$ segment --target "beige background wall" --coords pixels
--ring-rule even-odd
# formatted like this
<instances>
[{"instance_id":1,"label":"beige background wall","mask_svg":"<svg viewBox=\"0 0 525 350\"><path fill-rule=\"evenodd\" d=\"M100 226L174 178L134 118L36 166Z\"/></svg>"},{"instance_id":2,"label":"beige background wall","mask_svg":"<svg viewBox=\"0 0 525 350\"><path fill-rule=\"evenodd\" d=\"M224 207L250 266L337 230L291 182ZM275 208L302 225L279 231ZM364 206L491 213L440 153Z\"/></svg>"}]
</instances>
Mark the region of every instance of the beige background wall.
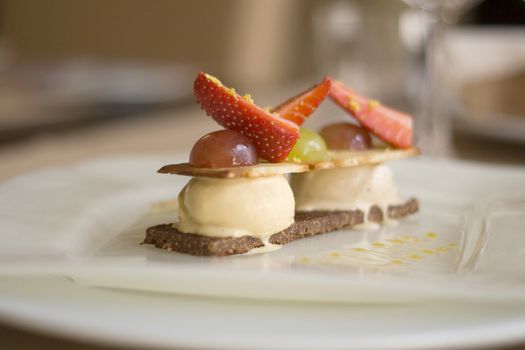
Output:
<instances>
[{"instance_id":1,"label":"beige background wall","mask_svg":"<svg viewBox=\"0 0 525 350\"><path fill-rule=\"evenodd\" d=\"M320 45L319 40L312 32L312 16L323 8L339 1L329 0L158 0L151 1L133 0L94 0L84 1L54 0L3 0L1 9L2 15L0 33L14 51L18 60L53 59L75 56L114 58L128 58L163 62L170 61L193 64L198 68L220 75L227 75L233 83L258 83L270 85L300 76L315 74L315 61ZM358 0L353 2L367 15L367 22L363 24L363 35L373 39L371 43L361 42L349 47L384 63L399 59L396 40L396 20L398 12L403 6L400 1L384 0Z\"/></svg>"}]
</instances>

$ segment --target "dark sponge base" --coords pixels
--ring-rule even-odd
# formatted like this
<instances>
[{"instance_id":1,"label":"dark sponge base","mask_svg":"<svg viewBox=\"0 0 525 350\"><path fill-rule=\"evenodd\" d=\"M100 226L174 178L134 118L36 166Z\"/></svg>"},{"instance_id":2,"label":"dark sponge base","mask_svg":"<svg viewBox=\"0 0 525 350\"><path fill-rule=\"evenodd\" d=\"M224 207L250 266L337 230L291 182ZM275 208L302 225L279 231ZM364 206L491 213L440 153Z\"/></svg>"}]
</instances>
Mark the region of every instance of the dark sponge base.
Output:
<instances>
[{"instance_id":1,"label":"dark sponge base","mask_svg":"<svg viewBox=\"0 0 525 350\"><path fill-rule=\"evenodd\" d=\"M263 242L258 238L250 236L234 237L214 237L190 233L183 233L174 228L172 224L163 224L150 227L146 230L146 237L142 244L152 244L162 249L201 256L223 256L247 253L252 249L264 246ZM359 209L351 211L319 211L297 212L295 216L295 222L286 229L270 236L269 242L273 244L286 244L295 240L351 227L365 222L365 213ZM378 206L371 207L367 214L368 221L380 223L384 220L385 215L392 219L398 219L416 213L419 209L418 200L413 198L402 204L389 206L386 213Z\"/></svg>"}]
</instances>

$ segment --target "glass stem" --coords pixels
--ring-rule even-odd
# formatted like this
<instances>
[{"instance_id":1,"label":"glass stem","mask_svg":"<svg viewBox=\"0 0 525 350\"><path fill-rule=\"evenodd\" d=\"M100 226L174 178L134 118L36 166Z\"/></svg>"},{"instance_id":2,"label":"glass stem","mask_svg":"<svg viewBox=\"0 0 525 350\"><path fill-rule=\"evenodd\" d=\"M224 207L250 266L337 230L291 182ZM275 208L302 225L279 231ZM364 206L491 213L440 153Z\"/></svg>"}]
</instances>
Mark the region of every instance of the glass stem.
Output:
<instances>
[{"instance_id":1,"label":"glass stem","mask_svg":"<svg viewBox=\"0 0 525 350\"><path fill-rule=\"evenodd\" d=\"M416 118L416 134L418 138L418 142L424 153L439 156L446 156L451 154L451 122L446 110L443 106L442 91L442 82L441 78L442 70L442 23L440 19L440 7L430 11L423 11L424 20L426 21L425 56L425 78L422 111L419 120L419 126L417 125L418 121Z\"/></svg>"}]
</instances>

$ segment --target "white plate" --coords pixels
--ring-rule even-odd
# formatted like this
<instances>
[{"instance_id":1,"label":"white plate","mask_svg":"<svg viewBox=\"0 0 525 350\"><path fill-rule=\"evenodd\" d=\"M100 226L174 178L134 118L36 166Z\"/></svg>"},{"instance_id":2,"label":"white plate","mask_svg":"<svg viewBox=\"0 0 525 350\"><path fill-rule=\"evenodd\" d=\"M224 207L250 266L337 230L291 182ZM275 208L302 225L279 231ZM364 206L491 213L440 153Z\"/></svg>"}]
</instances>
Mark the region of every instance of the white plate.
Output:
<instances>
[{"instance_id":1,"label":"white plate","mask_svg":"<svg viewBox=\"0 0 525 350\"><path fill-rule=\"evenodd\" d=\"M428 303L408 305L388 304L381 305L258 301L191 297L166 294L140 293L82 287L65 279L50 278L2 278L0 285L0 318L4 321L42 332L94 342L132 347L182 349L375 349L427 349L468 347L479 348L525 341L525 306L521 304Z\"/></svg>"},{"instance_id":2,"label":"white plate","mask_svg":"<svg viewBox=\"0 0 525 350\"><path fill-rule=\"evenodd\" d=\"M124 344L221 348L409 348L435 346L467 346L525 340L525 274L516 262L524 257L525 237L515 234L515 227L521 223L520 211L502 229L501 239L495 240L477 234L476 224L463 237L460 230L461 214L480 198L493 194L507 194L525 188L525 170L521 168L504 168L420 158L392 163L402 194L419 196L422 204L421 214L396 226L371 232L344 231L294 242L275 252L266 254L219 258L192 257L139 245L145 226L174 219L173 207L153 205L159 201L173 199L188 178L154 174L155 169L177 157L109 159L21 176L0 186L0 212L3 229L0 235L0 315L25 325L71 336ZM238 297L243 299L214 299L209 296ZM467 259L469 268L458 270Z\"/></svg>"}]
</instances>

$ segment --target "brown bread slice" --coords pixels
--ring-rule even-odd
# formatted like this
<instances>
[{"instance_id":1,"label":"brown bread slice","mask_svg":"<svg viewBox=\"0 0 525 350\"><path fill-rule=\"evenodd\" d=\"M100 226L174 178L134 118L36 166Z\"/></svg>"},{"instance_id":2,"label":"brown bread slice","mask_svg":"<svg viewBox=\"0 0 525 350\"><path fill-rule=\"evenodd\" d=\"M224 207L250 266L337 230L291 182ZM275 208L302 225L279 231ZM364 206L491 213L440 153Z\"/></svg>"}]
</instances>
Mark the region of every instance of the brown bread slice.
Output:
<instances>
[{"instance_id":1,"label":"brown bread slice","mask_svg":"<svg viewBox=\"0 0 525 350\"><path fill-rule=\"evenodd\" d=\"M170 224L163 224L147 228L144 244L152 244L159 248L193 255L210 256L223 256L247 253L254 248L263 247L263 242L258 238L249 236L235 237L213 237L197 234L180 232ZM354 226L364 222L364 213L360 210L352 211L323 211L297 212L294 224L282 231L271 235L269 241L274 244L285 244L295 240ZM401 205L392 205L387 208L387 218L398 219L417 212L419 208L418 199L411 199ZM380 207L374 205L367 214L370 222L382 222L385 215Z\"/></svg>"}]
</instances>

